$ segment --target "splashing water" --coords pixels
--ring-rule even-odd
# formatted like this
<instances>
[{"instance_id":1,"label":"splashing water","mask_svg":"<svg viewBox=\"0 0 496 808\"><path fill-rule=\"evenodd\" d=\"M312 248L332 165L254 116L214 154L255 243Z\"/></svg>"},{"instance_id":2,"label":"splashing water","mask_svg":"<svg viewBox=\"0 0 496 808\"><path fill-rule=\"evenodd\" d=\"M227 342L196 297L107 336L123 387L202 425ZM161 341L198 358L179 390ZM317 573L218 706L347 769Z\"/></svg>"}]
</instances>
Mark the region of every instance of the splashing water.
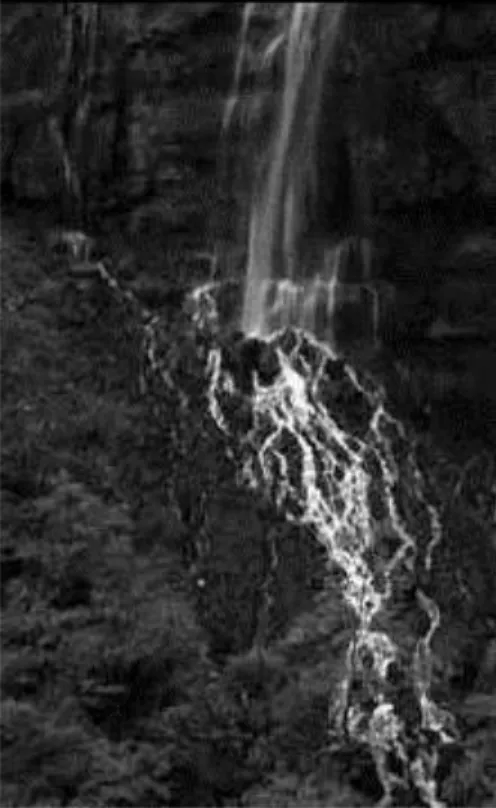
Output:
<instances>
[{"instance_id":1,"label":"splashing water","mask_svg":"<svg viewBox=\"0 0 496 808\"><path fill-rule=\"evenodd\" d=\"M239 419L240 384L219 343L212 341L207 360L208 406L217 427L241 449L240 482L267 494L288 520L310 527L318 541L326 548L330 567L339 569L343 597L357 626L346 654L346 671L329 712L331 741L339 745L344 737L368 745L385 793L380 805L391 805L411 789L431 808L444 805L436 796L436 771L440 746L458 738L454 718L431 699L431 640L440 623L440 612L433 598L417 584L428 580L434 554L443 537L438 510L429 502L427 488L403 425L387 412L384 391L362 378L326 345L299 329L281 329L259 344L266 361L258 360L252 370L252 388L241 396L250 404L250 420ZM213 283L194 292L193 317L197 330L214 334L219 327L215 297L220 289ZM418 622L424 626L418 637L394 622L407 606L421 614Z\"/></svg>"}]
</instances>

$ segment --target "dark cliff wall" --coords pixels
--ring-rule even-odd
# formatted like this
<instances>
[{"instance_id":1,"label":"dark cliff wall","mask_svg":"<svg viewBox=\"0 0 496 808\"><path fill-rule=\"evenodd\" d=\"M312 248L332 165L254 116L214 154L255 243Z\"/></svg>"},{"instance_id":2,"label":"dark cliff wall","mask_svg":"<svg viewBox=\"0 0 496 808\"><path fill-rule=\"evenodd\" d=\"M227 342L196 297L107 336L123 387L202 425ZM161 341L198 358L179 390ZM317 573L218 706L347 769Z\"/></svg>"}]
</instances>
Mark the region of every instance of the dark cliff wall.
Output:
<instances>
[{"instance_id":1,"label":"dark cliff wall","mask_svg":"<svg viewBox=\"0 0 496 808\"><path fill-rule=\"evenodd\" d=\"M115 213L125 214L125 225L133 237L153 236L158 244L176 231L207 239L217 190L218 147L223 106L231 80L235 55L239 13L238 4L121 4L101 6L96 43L96 65L91 77L91 110L84 132L82 148L74 149L72 156L86 184L90 223L94 227ZM50 134L49 120L54 111L57 115L63 99L56 86L64 44L60 8L28 3L20 13L17 3L3 6L2 109L2 197L26 204L42 206L51 205L55 216L65 215L60 209L64 191L64 169Z\"/></svg>"},{"instance_id":2,"label":"dark cliff wall","mask_svg":"<svg viewBox=\"0 0 496 808\"><path fill-rule=\"evenodd\" d=\"M496 391L491 377L496 361L496 13L492 4L458 4L451 6L413 4L355 8L353 38L355 43L356 71L349 84L347 128L356 171L368 193L368 226L376 251L375 276L394 289L394 305L389 316L384 316L382 336L402 362L405 374L416 375L417 394L428 399L428 389L442 403L442 419L460 418L456 403L468 404L467 418L484 431L493 422ZM426 332L432 335L438 330L438 338L425 341ZM452 329L452 334L441 339L442 330Z\"/></svg>"},{"instance_id":3,"label":"dark cliff wall","mask_svg":"<svg viewBox=\"0 0 496 808\"><path fill-rule=\"evenodd\" d=\"M379 254L378 274L399 284L436 283L441 273L458 261L461 248L473 252L477 232L477 253L494 254L491 243L496 195L496 13L491 4L445 6L417 4L350 5L340 62L325 100L330 112L322 116L321 142L327 156L321 176L321 194L330 196L331 210L323 226L334 229L332 209L338 212L344 202L331 197L342 192L338 174L343 161L330 154L336 144L336 132L344 134L352 171L365 198L361 201ZM95 210L127 209L137 230L143 220L158 220L171 228L183 226L173 203L177 187L185 184L202 191L190 199L190 214L205 230L225 227L226 210L220 213L221 197L233 190L220 135L224 104L233 81L244 4L195 4L125 4L105 9L100 25L98 66L94 78L93 112L85 134L90 204ZM55 80L55 63L60 47L56 11L37 3L10 32L8 25L13 4L5 3L2 69L2 178L18 199L57 200L63 182L62 169L46 131L46 108L40 99L49 95ZM284 6L267 5L254 21L253 67L261 67L255 53L270 45ZM263 122L253 114L244 137L249 169L238 193L246 192L264 130ZM274 110L273 100L282 76L277 67L263 78L255 93ZM253 100L254 88L249 74L241 90ZM239 163L234 132L230 142L233 163Z\"/></svg>"},{"instance_id":4,"label":"dark cliff wall","mask_svg":"<svg viewBox=\"0 0 496 808\"><path fill-rule=\"evenodd\" d=\"M447 271L459 263L460 250L486 252L488 264L492 264L496 191L496 14L492 6L483 4L450 6L396 5L357 8L354 37L359 51L357 70L350 87L347 123L356 169L365 179L369 191L371 228L379 249L386 259L381 262L379 273L396 284L427 284L434 287L443 282Z\"/></svg>"},{"instance_id":5,"label":"dark cliff wall","mask_svg":"<svg viewBox=\"0 0 496 808\"><path fill-rule=\"evenodd\" d=\"M330 235L340 228L350 183L374 251L374 277L384 287L381 337L410 373L412 363L422 371L415 384L420 390L434 374L444 397L455 388L477 389L484 406L496 399L489 382L496 357L495 231L496 187L496 12L491 4L351 4L348 8L342 47L324 93L319 138L319 230ZM260 145L265 146L284 73L284 43L277 39L289 20L291 4L262 4L253 15L240 91L243 98L227 139L221 137L222 117L234 76L244 4L122 4L102 7L91 112L84 134L84 154L75 155L85 179L92 226L96 228L119 213L119 226L141 251L152 246L155 255L177 238L208 246L221 241L235 242L236 260L227 264L227 272L244 272L251 185ZM63 196L63 168L47 127L62 44L57 9L41 4L4 4L2 12L2 171L3 195L58 210ZM475 331L477 346L422 348L417 344L438 317L454 331Z\"/></svg>"}]
</instances>

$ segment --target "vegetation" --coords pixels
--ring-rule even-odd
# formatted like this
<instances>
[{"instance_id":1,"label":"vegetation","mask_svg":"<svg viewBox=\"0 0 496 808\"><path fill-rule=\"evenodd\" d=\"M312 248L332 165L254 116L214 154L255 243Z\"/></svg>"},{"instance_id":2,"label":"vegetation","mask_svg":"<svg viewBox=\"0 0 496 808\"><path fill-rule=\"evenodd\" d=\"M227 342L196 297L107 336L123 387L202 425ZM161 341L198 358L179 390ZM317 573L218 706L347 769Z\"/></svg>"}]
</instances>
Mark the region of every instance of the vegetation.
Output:
<instances>
[{"instance_id":1,"label":"vegetation","mask_svg":"<svg viewBox=\"0 0 496 808\"><path fill-rule=\"evenodd\" d=\"M54 272L27 230L4 216L2 242L5 304L29 288L38 289L37 299L12 312L5 305L3 402L2 683L3 798L6 805L180 805L237 803L249 788L274 781L296 791L315 773L315 762L325 745L326 682L321 671L307 671L279 650L252 649L253 628L239 621L226 626L222 585L209 580L208 593L198 590L188 570L188 552L193 555L200 515L187 512L186 500L198 497L202 471L187 480L188 491L174 491L175 458L163 433L167 413L154 420L152 401L132 390L132 333L123 336L116 327L117 311L101 317L102 294L72 299L66 274ZM246 588L237 593L229 582L240 577L240 562L225 536L214 573L227 583L230 609L246 609L251 596L244 566ZM219 630L226 633L231 655L215 652ZM207 609L194 610L200 594Z\"/></svg>"}]
</instances>

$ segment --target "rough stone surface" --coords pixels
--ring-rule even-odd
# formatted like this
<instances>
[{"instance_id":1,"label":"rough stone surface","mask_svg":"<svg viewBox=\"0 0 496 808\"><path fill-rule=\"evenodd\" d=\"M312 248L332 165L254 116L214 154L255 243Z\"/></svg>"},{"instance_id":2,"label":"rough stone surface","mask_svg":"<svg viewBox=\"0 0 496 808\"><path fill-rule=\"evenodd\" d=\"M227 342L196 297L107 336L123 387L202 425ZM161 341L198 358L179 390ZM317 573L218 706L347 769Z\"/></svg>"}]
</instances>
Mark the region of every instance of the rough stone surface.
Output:
<instances>
[{"instance_id":1,"label":"rough stone surface","mask_svg":"<svg viewBox=\"0 0 496 808\"><path fill-rule=\"evenodd\" d=\"M322 147L320 179L327 213L319 226L331 240L339 229L340 180L336 179L336 142L347 154L360 200L366 234L374 249L373 274L383 296L381 338L401 358L414 355L413 343L430 331L439 317L450 329L467 328L493 334L496 323L494 298L496 182L496 13L486 4L445 6L408 3L350 6L341 51L324 97ZM244 275L250 184L259 146L265 144L281 83L284 47L278 38L290 5L261 4L253 12L240 93L249 100L247 111L240 104L227 140L221 138L221 125L238 58L242 8L207 4L177 7L152 25L145 10L126 67L127 109L123 120L126 172L112 177L112 156L118 120L115 92L116 71L108 52L101 67L87 139L89 158L89 191L95 225L115 209L123 213L123 226L141 251L149 244L170 244L175 237L217 245L222 274ZM46 122L37 105L17 102L5 105L2 121L2 164L13 154L12 173L15 196L43 204L55 202L61 193L64 178L46 131ZM7 51L2 77L7 92L44 85L54 70L40 58L40 75L19 74ZM475 389L484 390L484 398L496 402L487 373L495 349L478 347L469 362ZM53 46L53 17L47 12L42 33ZM235 239L237 253L224 254L219 241ZM406 372L413 378L416 363L409 360ZM484 379L474 379L476 367L481 367ZM472 382L465 377L460 386L467 390ZM424 368L426 350L417 364Z\"/></svg>"}]
</instances>

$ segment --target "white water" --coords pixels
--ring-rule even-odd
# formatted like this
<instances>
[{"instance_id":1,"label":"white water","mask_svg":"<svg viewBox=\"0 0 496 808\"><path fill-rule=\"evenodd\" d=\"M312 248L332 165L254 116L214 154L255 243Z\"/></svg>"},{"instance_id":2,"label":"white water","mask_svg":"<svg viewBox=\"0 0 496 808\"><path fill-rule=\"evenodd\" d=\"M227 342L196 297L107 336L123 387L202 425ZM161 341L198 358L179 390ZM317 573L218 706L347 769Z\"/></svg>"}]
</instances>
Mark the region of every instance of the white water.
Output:
<instances>
[{"instance_id":1,"label":"white water","mask_svg":"<svg viewBox=\"0 0 496 808\"><path fill-rule=\"evenodd\" d=\"M251 426L241 433L236 418L236 401L240 400L236 378L224 366L222 350L213 344L207 357L207 401L212 419L243 455L238 482L262 492L290 521L309 526L326 551L330 567L342 570L342 597L355 618L357 627L346 654L346 672L329 710L330 743L341 743L345 735L369 747L385 793L380 805L393 806L399 787L409 792L413 787L428 808L441 808L435 778L440 746L457 738L454 718L431 699L431 643L441 619L436 603L427 593L416 587L416 609L426 614L428 629L416 638L409 637L410 628L399 639L387 630L389 617L403 609L401 581L406 577L415 588L418 575L430 571L433 555L442 539L441 516L429 500L425 483L403 425L388 413L382 390L360 380L353 369L339 361L330 348L302 330L280 330L264 342L277 356L279 371L268 385L253 370L253 391L249 398L252 415ZM216 306L217 284L195 289L193 315L196 329L214 334L219 325ZM419 710L416 723L395 703L394 688L388 678L393 663L401 670ZM375 517L371 502L379 496L384 513ZM355 693L358 678L364 700ZM368 665L363 662L365 654L372 660ZM398 504L406 497L408 506Z\"/></svg>"}]
</instances>

